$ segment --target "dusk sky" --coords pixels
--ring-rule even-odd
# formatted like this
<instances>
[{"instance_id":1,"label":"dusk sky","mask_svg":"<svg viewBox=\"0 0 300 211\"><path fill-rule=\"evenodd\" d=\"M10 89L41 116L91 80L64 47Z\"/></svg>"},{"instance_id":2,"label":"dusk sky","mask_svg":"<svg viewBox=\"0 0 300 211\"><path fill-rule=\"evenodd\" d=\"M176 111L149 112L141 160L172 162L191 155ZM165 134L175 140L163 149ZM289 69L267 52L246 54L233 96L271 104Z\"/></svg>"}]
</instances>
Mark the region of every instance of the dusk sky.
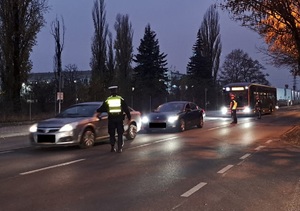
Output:
<instances>
[{"instance_id":1,"label":"dusk sky","mask_svg":"<svg viewBox=\"0 0 300 211\"><path fill-rule=\"evenodd\" d=\"M114 24L118 13L124 15L128 14L134 34L133 41L134 54L137 53L137 49L144 34L145 27L149 23L159 42L161 52L167 54L168 67L182 73L186 73L186 67L192 52L192 48L196 41L197 32L203 20L204 14L210 6L215 0L138 0L105 0L106 18L109 25L109 30L115 35ZM45 16L47 22L45 26L38 35L37 46L34 47L31 57L33 64L33 68L32 72L53 72L53 60L55 49L53 36L50 34L51 24L57 16L60 21L63 16L66 29L65 34L65 42L62 55L63 69L66 65L73 64L77 65L79 70L90 70L89 64L91 56L91 42L94 32L92 17L92 11L94 0L47 0L52 9ZM222 66L225 56L235 49L241 49L248 54L251 58L259 61L266 69L264 72L269 74L267 80L274 86L283 88L286 83L292 88L293 82L293 78L287 69L277 69L267 64L264 60L264 55L258 52L257 48L263 44L263 40L255 33L246 28L242 27L236 22L230 20L227 13L219 10L220 20L222 48L221 63ZM300 84L296 87L299 91Z\"/></svg>"}]
</instances>

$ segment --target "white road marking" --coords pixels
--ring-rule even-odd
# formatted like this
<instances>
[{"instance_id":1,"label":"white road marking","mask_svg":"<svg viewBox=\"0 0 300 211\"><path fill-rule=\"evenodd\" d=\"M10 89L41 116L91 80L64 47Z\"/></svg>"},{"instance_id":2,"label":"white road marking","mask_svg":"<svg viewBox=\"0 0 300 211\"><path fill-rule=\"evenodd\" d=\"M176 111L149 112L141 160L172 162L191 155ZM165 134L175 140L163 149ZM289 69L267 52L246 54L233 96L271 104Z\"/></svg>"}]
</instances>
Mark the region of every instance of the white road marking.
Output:
<instances>
[{"instance_id":1,"label":"white road marking","mask_svg":"<svg viewBox=\"0 0 300 211\"><path fill-rule=\"evenodd\" d=\"M192 188L188 191L181 195L181 197L188 197L203 187L208 183L202 182L200 183L194 187Z\"/></svg>"},{"instance_id":2,"label":"white road marking","mask_svg":"<svg viewBox=\"0 0 300 211\"><path fill-rule=\"evenodd\" d=\"M265 148L265 146L258 146L259 147L255 148L256 151L260 151L258 150Z\"/></svg>"},{"instance_id":3,"label":"white road marking","mask_svg":"<svg viewBox=\"0 0 300 211\"><path fill-rule=\"evenodd\" d=\"M11 150L6 150L8 151L4 151L0 152L0 154L4 154L14 152Z\"/></svg>"},{"instance_id":4,"label":"white road marking","mask_svg":"<svg viewBox=\"0 0 300 211\"><path fill-rule=\"evenodd\" d=\"M42 168L34 170L21 173L19 174L21 175L25 175L34 173L50 169L54 168L68 165L83 161L86 159L78 159L80 160L76 160L68 162L55 165Z\"/></svg>"},{"instance_id":5,"label":"white road marking","mask_svg":"<svg viewBox=\"0 0 300 211\"><path fill-rule=\"evenodd\" d=\"M148 143L133 147L128 148L127 150L140 148L148 146L159 143L168 141L179 138L177 137L171 137L169 138L163 139L155 141L152 143Z\"/></svg>"},{"instance_id":6,"label":"white road marking","mask_svg":"<svg viewBox=\"0 0 300 211\"><path fill-rule=\"evenodd\" d=\"M267 144L271 143L273 140L269 140L265 143Z\"/></svg>"},{"instance_id":7,"label":"white road marking","mask_svg":"<svg viewBox=\"0 0 300 211\"><path fill-rule=\"evenodd\" d=\"M225 167L216 173L223 174L224 173L234 166L235 165L229 165Z\"/></svg>"},{"instance_id":8,"label":"white road marking","mask_svg":"<svg viewBox=\"0 0 300 211\"><path fill-rule=\"evenodd\" d=\"M243 160L250 156L252 154L248 153L239 158L242 160Z\"/></svg>"}]
</instances>

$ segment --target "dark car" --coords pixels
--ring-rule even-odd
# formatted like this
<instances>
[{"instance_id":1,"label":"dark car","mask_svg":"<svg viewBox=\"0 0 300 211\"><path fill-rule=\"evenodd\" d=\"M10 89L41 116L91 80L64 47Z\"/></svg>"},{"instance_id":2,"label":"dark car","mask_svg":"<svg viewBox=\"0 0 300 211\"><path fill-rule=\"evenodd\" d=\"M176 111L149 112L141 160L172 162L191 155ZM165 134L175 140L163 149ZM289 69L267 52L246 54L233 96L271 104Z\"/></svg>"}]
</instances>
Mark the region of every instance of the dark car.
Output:
<instances>
[{"instance_id":1,"label":"dark car","mask_svg":"<svg viewBox=\"0 0 300 211\"><path fill-rule=\"evenodd\" d=\"M202 128L204 123L205 111L194 103L187 101L171 101L173 102L168 102L161 105L154 111L142 117L142 128L148 132L155 130L166 129L174 129L180 132L184 131L189 128L195 127Z\"/></svg>"},{"instance_id":2,"label":"dark car","mask_svg":"<svg viewBox=\"0 0 300 211\"><path fill-rule=\"evenodd\" d=\"M35 124L30 127L30 133L29 135L31 144L35 146L59 146L78 145L82 148L92 147L95 142L108 138L108 117L107 113L97 113L96 110L103 102L87 102L73 105L57 115L56 117L44 120ZM124 122L124 135L127 140L133 140L141 128L141 113L129 107L131 115L130 123L125 117Z\"/></svg>"}]
</instances>

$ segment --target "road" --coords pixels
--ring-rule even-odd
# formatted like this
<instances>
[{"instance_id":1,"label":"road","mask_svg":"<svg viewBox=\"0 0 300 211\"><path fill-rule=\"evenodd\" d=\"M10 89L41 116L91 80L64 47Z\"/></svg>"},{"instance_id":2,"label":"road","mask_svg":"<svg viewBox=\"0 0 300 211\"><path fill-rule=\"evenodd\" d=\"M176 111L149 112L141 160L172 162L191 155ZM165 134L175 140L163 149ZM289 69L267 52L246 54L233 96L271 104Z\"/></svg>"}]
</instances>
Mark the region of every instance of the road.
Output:
<instances>
[{"instance_id":1,"label":"road","mask_svg":"<svg viewBox=\"0 0 300 211\"><path fill-rule=\"evenodd\" d=\"M140 133L134 141L126 141L124 153L111 153L108 142L101 143L90 149L83 150L76 147L37 149L29 146L27 136L16 136L2 137L0 144L0 198L1 210L124 210L171 210L190 211L199 210L236 210L267 211L272 210L285 211L300 210L300 148L289 145L280 140L280 135L299 123L300 115L298 111L300 107L289 107L280 110L271 115L264 115L261 120L251 117L238 117L238 125L230 125L230 119L208 115L203 128L199 129L191 129L181 133L154 133L150 134Z\"/></svg>"}]
</instances>

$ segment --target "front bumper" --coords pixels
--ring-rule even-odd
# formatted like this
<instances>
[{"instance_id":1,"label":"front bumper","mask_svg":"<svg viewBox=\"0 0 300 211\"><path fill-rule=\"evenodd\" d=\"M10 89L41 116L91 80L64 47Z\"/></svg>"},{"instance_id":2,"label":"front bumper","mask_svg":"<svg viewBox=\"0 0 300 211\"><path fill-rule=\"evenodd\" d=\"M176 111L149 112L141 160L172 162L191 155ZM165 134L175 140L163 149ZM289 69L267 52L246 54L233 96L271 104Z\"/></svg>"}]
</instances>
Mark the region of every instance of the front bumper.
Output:
<instances>
[{"instance_id":1,"label":"front bumper","mask_svg":"<svg viewBox=\"0 0 300 211\"><path fill-rule=\"evenodd\" d=\"M61 146L78 145L79 143L79 138L74 136L73 131L70 131L66 132L58 132L42 133L40 132L30 133L29 137L31 145L38 146Z\"/></svg>"}]
</instances>

